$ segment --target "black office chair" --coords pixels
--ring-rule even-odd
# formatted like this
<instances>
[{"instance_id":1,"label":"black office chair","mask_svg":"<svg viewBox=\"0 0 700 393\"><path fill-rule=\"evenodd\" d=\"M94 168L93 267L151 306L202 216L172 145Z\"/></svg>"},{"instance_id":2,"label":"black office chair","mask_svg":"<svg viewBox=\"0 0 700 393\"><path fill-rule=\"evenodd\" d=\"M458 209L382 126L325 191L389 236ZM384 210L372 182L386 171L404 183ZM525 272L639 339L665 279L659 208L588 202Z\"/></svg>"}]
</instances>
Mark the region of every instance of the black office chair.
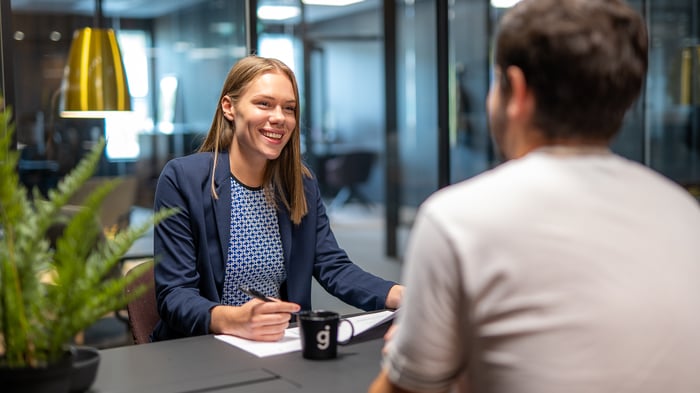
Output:
<instances>
[{"instance_id":1,"label":"black office chair","mask_svg":"<svg viewBox=\"0 0 700 393\"><path fill-rule=\"evenodd\" d=\"M325 164L325 178L326 182L329 186L339 189L329 206L329 210L340 207L352 200L356 200L367 207L371 207L372 203L368 197L361 192L359 186L367 181L377 156L376 153L367 151L356 151L342 154L327 160Z\"/></svg>"}]
</instances>

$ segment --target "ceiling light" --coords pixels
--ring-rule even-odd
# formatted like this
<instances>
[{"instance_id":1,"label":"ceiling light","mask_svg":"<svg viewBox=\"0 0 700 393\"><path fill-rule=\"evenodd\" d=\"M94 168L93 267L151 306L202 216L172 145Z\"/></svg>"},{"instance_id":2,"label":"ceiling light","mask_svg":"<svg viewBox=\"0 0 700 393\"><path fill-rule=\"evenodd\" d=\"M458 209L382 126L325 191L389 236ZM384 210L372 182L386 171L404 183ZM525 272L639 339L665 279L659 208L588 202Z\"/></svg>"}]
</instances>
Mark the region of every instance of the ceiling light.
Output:
<instances>
[{"instance_id":1,"label":"ceiling light","mask_svg":"<svg viewBox=\"0 0 700 393\"><path fill-rule=\"evenodd\" d=\"M257 15L259 19L266 20L283 20L290 19L296 17L300 15L300 11L299 7L293 6L287 6L263 5L258 8Z\"/></svg>"},{"instance_id":2,"label":"ceiling light","mask_svg":"<svg viewBox=\"0 0 700 393\"><path fill-rule=\"evenodd\" d=\"M96 0L96 7L95 28L86 27L75 32L68 56L60 89L59 106L59 113L61 117L103 118L112 111L131 111L131 100L124 66L114 30L100 28L101 18L101 0Z\"/></svg>"},{"instance_id":3,"label":"ceiling light","mask_svg":"<svg viewBox=\"0 0 700 393\"><path fill-rule=\"evenodd\" d=\"M512 7L520 1L521 0L491 0L491 6L495 8L508 8Z\"/></svg>"},{"instance_id":4,"label":"ceiling light","mask_svg":"<svg viewBox=\"0 0 700 393\"><path fill-rule=\"evenodd\" d=\"M310 5L333 6L345 6L361 2L365 0L301 0L306 5Z\"/></svg>"}]
</instances>

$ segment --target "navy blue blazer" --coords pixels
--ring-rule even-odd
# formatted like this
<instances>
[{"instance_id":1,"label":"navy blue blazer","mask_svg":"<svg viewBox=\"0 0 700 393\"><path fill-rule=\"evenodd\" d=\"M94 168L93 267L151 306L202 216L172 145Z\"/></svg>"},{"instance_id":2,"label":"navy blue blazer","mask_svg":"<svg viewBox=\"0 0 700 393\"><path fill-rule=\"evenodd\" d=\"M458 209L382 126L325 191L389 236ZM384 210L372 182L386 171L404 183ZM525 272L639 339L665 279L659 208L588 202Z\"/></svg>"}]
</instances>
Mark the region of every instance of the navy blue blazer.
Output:
<instances>
[{"instance_id":1,"label":"navy blue blazer","mask_svg":"<svg viewBox=\"0 0 700 393\"><path fill-rule=\"evenodd\" d=\"M151 336L154 341L190 336L208 334L210 323L210 309L221 303L227 253L230 237L231 198L229 158L227 153L220 153L215 176L215 188L219 198L215 199L211 192L211 176L214 153L196 153L191 155L174 159L166 164L159 178L155 194L155 209L178 207L180 212L156 225L154 233L155 277L157 306L161 319ZM330 293L347 303L363 310L373 310L385 308L386 295L395 283L376 277L352 263L345 251L339 247L330 226L316 178L304 178L304 189L309 207L308 212L299 225L293 225L285 208L279 209L278 216L287 280L280 296L307 309L311 308L311 280L312 276Z\"/></svg>"}]
</instances>

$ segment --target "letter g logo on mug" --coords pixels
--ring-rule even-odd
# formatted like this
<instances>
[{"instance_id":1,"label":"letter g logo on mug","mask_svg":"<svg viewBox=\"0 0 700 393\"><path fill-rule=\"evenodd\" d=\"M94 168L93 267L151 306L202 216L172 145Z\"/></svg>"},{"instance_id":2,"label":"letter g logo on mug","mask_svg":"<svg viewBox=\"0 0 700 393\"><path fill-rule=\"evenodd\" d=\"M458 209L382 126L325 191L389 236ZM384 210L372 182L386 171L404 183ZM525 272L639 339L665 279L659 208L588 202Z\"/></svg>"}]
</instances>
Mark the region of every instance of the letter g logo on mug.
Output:
<instances>
[{"instance_id":1,"label":"letter g logo on mug","mask_svg":"<svg viewBox=\"0 0 700 393\"><path fill-rule=\"evenodd\" d=\"M337 357L338 335L338 328L340 323L345 323L349 324L351 333L347 340L339 344L345 344L351 339L354 333L354 327L350 321L346 319L342 319L338 313L332 311L316 310L310 311L303 311L298 314L298 321L302 346L302 354L304 358L311 359L331 359Z\"/></svg>"},{"instance_id":2,"label":"letter g logo on mug","mask_svg":"<svg viewBox=\"0 0 700 393\"><path fill-rule=\"evenodd\" d=\"M324 325L326 326L322 329L324 330L319 331L316 336L317 346L319 350L324 350L328 348L329 347L330 329L330 325Z\"/></svg>"}]
</instances>

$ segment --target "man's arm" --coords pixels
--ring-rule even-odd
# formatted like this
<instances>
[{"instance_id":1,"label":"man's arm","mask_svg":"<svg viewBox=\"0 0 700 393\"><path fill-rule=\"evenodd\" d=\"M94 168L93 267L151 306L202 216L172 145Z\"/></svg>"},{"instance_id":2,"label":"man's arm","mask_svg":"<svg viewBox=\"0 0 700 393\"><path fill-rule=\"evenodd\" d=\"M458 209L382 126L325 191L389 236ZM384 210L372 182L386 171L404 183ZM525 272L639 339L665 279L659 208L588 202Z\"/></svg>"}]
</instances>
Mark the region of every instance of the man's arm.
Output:
<instances>
[{"instance_id":1,"label":"man's arm","mask_svg":"<svg viewBox=\"0 0 700 393\"><path fill-rule=\"evenodd\" d=\"M385 371L381 370L379 374L372 383L369 388L368 393L417 393L419 392L409 391L401 388L392 383L389 379Z\"/></svg>"},{"instance_id":2,"label":"man's arm","mask_svg":"<svg viewBox=\"0 0 700 393\"><path fill-rule=\"evenodd\" d=\"M382 369L370 386L367 393L418 393L420 392L406 390L397 386L390 381L385 371ZM469 393L468 385L465 378L461 377L455 384L457 391L464 393Z\"/></svg>"},{"instance_id":3,"label":"man's arm","mask_svg":"<svg viewBox=\"0 0 700 393\"><path fill-rule=\"evenodd\" d=\"M451 375L462 372L462 352L464 336L459 329L455 329L463 310L460 282L457 274L459 262L451 244L443 229L423 210L417 217L406 254L404 276L406 284L397 318L385 337L386 343L382 351L384 359L382 370L370 386L369 393L435 393L449 391L451 383L445 379Z\"/></svg>"}]
</instances>

